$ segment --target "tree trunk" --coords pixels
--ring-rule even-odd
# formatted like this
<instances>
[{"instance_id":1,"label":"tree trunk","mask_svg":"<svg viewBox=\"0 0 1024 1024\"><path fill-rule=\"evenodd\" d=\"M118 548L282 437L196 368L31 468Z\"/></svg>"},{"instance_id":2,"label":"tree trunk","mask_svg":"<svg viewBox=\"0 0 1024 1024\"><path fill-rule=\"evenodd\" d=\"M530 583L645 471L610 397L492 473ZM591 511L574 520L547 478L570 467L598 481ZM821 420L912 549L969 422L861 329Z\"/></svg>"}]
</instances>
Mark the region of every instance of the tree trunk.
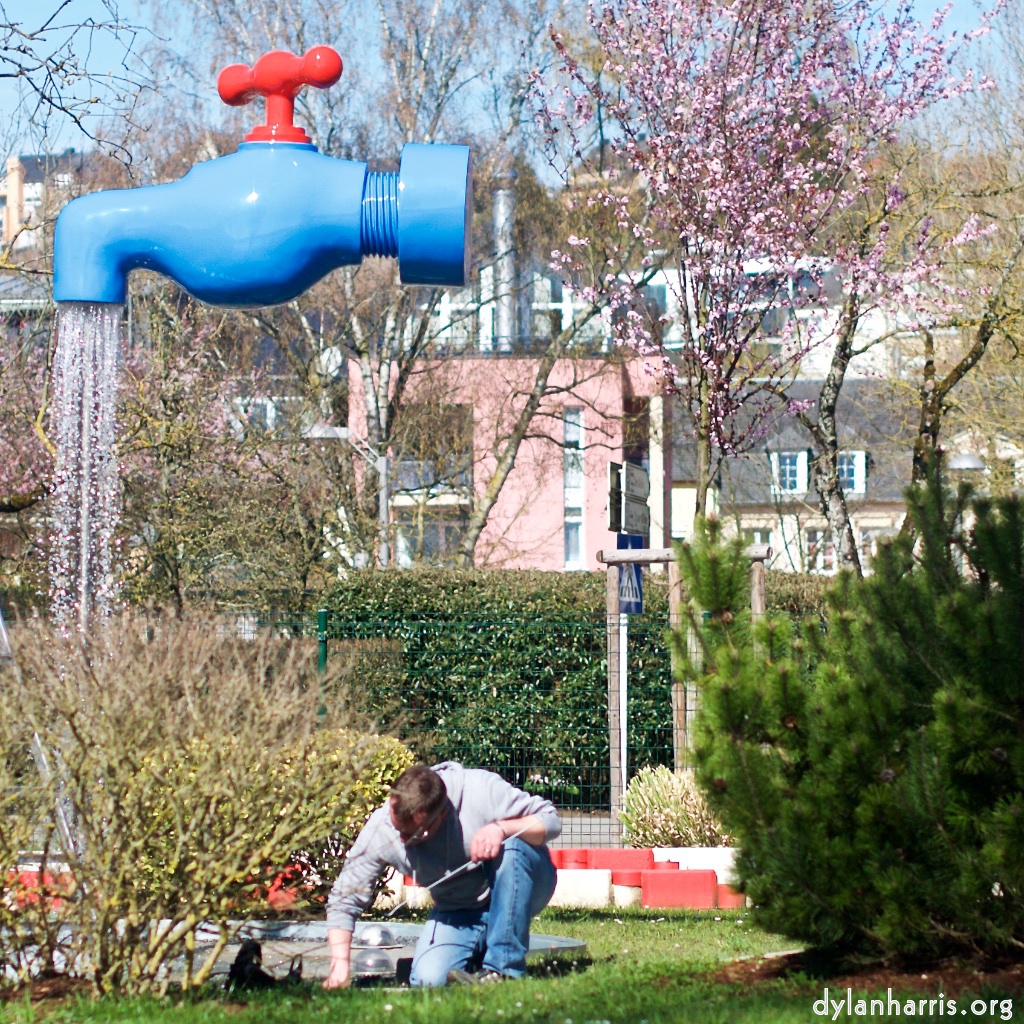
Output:
<instances>
[{"instance_id":1,"label":"tree trunk","mask_svg":"<svg viewBox=\"0 0 1024 1024\"><path fill-rule=\"evenodd\" d=\"M818 495L820 508L826 520L838 568L850 569L862 576L856 540L838 473L839 442L836 413L841 392L853 351L853 341L859 318L859 300L854 288L845 301L835 351L818 399L816 422L803 413L798 416L812 436L818 451L813 464L813 485Z\"/></svg>"},{"instance_id":2,"label":"tree trunk","mask_svg":"<svg viewBox=\"0 0 1024 1024\"><path fill-rule=\"evenodd\" d=\"M695 491L694 532L696 532L698 522L703 522L707 515L707 504L710 481L711 451L710 424L710 404L707 381L703 379L698 385L698 414L695 426Z\"/></svg>"}]
</instances>

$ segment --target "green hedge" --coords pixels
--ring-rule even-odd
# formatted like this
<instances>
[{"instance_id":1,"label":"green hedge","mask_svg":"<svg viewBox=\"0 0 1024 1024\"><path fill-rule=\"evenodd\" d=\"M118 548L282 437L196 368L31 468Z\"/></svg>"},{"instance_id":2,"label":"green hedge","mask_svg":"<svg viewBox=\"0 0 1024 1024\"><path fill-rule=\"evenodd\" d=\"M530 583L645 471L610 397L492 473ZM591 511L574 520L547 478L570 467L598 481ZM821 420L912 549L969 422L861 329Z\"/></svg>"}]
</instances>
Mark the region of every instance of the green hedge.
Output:
<instances>
[{"instance_id":1,"label":"green hedge","mask_svg":"<svg viewBox=\"0 0 1024 1024\"><path fill-rule=\"evenodd\" d=\"M810 574L802 574L777 571L769 571L766 575L766 604L768 611L787 614L795 618L825 618L827 610L827 592L834 581L834 577Z\"/></svg>"},{"instance_id":2,"label":"green hedge","mask_svg":"<svg viewBox=\"0 0 1024 1024\"><path fill-rule=\"evenodd\" d=\"M514 619L554 622L602 621L605 614L605 574L601 572L550 572L530 570L454 569L428 567L403 570L394 569L353 571L327 593L324 606L339 617L350 621L385 620L404 621L435 618L486 621ZM667 588L663 580L647 575L645 597L652 615L667 614Z\"/></svg>"},{"instance_id":3,"label":"green hedge","mask_svg":"<svg viewBox=\"0 0 1024 1024\"><path fill-rule=\"evenodd\" d=\"M355 570L326 593L323 605L340 618L355 621L407 620L429 618L488 620L518 618L549 622L594 621L605 616L605 572L549 572L534 570L454 569L426 567L406 570ZM824 615L826 607L825 596L831 577L770 571L766 575L767 610L803 617ZM667 573L647 573L644 580L645 618L667 617Z\"/></svg>"},{"instance_id":4,"label":"green hedge","mask_svg":"<svg viewBox=\"0 0 1024 1024\"><path fill-rule=\"evenodd\" d=\"M427 762L452 758L498 771L515 784L550 797L564 807L589 809L609 806L605 608L605 574L552 572L427 569L367 571L354 573L330 592L328 634L333 655L358 659L362 706L397 724L401 735ZM667 593L664 579L652 578L645 591L648 613L630 623L630 744L634 766L671 761L671 682L664 632L667 625Z\"/></svg>"},{"instance_id":5,"label":"green hedge","mask_svg":"<svg viewBox=\"0 0 1024 1024\"><path fill-rule=\"evenodd\" d=\"M332 588L326 601L330 655L353 660L361 707L395 727L425 762L452 759L497 770L513 783L549 796L564 807L591 809L609 806L605 601L605 572L575 573L504 570L422 568L411 570L366 570L352 573ZM668 618L667 573L646 574L644 585L645 615L630 618L629 739L631 769L672 762L671 673L665 634ZM776 584L769 573L769 604L817 616L818 581ZM806 606L799 605L801 594L813 597Z\"/></svg>"}]
</instances>

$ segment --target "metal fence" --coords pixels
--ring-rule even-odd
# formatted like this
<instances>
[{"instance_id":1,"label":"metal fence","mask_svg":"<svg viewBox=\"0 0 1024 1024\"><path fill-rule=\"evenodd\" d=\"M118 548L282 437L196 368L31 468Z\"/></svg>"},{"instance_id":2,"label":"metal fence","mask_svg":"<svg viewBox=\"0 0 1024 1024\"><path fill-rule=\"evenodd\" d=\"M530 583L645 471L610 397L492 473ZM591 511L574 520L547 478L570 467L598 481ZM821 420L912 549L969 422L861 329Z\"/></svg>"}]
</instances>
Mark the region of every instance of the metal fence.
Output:
<instances>
[{"instance_id":1,"label":"metal fence","mask_svg":"<svg viewBox=\"0 0 1024 1024\"><path fill-rule=\"evenodd\" d=\"M607 815L610 808L607 643L605 619L557 623L523 620L489 621L438 620L351 622L321 611L316 625L321 665L342 668L358 708L390 726L428 763L450 759L495 771L515 785L550 798L566 815ZM629 629L628 777L643 765L673 763L670 664L664 620L634 616ZM289 623L289 627L309 635L310 620Z\"/></svg>"}]
</instances>

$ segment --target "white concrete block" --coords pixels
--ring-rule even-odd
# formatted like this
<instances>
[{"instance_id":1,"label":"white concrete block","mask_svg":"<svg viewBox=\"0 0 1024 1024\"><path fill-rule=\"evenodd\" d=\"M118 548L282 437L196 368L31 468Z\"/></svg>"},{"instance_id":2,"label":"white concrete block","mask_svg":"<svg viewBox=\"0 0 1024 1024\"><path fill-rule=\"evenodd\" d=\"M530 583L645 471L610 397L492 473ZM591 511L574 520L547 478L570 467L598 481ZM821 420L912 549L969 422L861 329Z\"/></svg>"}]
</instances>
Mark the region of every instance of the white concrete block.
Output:
<instances>
[{"instance_id":1,"label":"white concrete block","mask_svg":"<svg viewBox=\"0 0 1024 1024\"><path fill-rule=\"evenodd\" d=\"M642 898L642 888L637 886L612 885L612 897L614 906L619 907L625 907L640 906Z\"/></svg>"},{"instance_id":2,"label":"white concrete block","mask_svg":"<svg viewBox=\"0 0 1024 1024\"><path fill-rule=\"evenodd\" d=\"M612 901L611 871L606 869L558 869L555 890L548 906L580 908L578 907L601 908L610 906Z\"/></svg>"},{"instance_id":3,"label":"white concrete block","mask_svg":"<svg viewBox=\"0 0 1024 1024\"><path fill-rule=\"evenodd\" d=\"M736 847L680 847L678 848L655 848L653 852L655 862L678 862L681 870L713 870L717 872L719 883L732 884L735 876L735 867Z\"/></svg>"}]
</instances>

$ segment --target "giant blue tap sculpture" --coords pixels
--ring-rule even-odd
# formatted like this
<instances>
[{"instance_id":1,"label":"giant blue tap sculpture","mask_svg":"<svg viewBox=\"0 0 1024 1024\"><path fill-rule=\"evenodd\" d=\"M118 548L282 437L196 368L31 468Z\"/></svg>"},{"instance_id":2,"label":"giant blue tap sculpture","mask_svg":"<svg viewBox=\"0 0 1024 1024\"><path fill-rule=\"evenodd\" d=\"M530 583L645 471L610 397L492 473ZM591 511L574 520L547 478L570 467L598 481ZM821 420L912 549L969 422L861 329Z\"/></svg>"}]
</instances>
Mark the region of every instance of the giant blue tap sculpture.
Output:
<instances>
[{"instance_id":1,"label":"giant blue tap sculpture","mask_svg":"<svg viewBox=\"0 0 1024 1024\"><path fill-rule=\"evenodd\" d=\"M403 149L398 173L368 172L365 162L334 159L319 153L302 128L293 124L294 98L304 85L328 88L340 79L343 61L333 49L318 45L301 57L280 50L263 55L253 66L232 65L221 71L217 88L223 101L237 106L263 95L267 100L266 123L250 132L234 154L198 164L176 183L93 193L70 202L57 219L54 247L54 298L61 302L121 303L125 301L128 273L135 268L151 269L170 277L197 299L214 305L241 308L272 305L292 300L337 266L358 264L367 255L397 257L403 284L459 286L465 284L470 232L471 196L470 153L466 146L408 144Z\"/></svg>"}]
</instances>

